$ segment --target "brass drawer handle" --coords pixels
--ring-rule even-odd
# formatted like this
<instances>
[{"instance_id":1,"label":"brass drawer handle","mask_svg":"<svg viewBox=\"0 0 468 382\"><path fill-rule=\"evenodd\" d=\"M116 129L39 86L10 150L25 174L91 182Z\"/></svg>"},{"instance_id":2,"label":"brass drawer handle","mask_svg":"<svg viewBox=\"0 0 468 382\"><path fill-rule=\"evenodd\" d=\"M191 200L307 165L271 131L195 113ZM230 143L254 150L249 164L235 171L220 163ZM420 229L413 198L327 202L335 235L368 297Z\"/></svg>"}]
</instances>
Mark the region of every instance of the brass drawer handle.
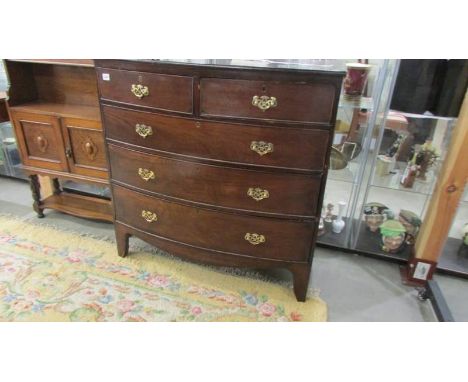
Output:
<instances>
[{"instance_id":1,"label":"brass drawer handle","mask_svg":"<svg viewBox=\"0 0 468 382\"><path fill-rule=\"evenodd\" d=\"M142 210L141 215L146 221L150 223L158 220L156 213L150 211Z\"/></svg>"},{"instance_id":2,"label":"brass drawer handle","mask_svg":"<svg viewBox=\"0 0 468 382\"><path fill-rule=\"evenodd\" d=\"M269 197L269 193L268 190L259 188L249 188L247 192L247 195L251 197L256 201L261 201L259 200L265 199Z\"/></svg>"},{"instance_id":3,"label":"brass drawer handle","mask_svg":"<svg viewBox=\"0 0 468 382\"><path fill-rule=\"evenodd\" d=\"M266 240L265 236L260 234L254 233L246 233L244 238L251 244L253 245L257 245L265 242Z\"/></svg>"},{"instance_id":4,"label":"brass drawer handle","mask_svg":"<svg viewBox=\"0 0 468 382\"><path fill-rule=\"evenodd\" d=\"M143 125L145 124L136 124L135 129L135 130L141 137L145 138L148 136L153 135L153 131L151 126Z\"/></svg>"},{"instance_id":5,"label":"brass drawer handle","mask_svg":"<svg viewBox=\"0 0 468 382\"><path fill-rule=\"evenodd\" d=\"M272 143L268 143L263 141L252 141L250 146L251 150L256 152L260 155L262 156L266 154L270 153L274 151L274 146Z\"/></svg>"},{"instance_id":6,"label":"brass drawer handle","mask_svg":"<svg viewBox=\"0 0 468 382\"><path fill-rule=\"evenodd\" d=\"M269 97L265 95L264 96L260 96L254 95L252 101L252 105L257 107L264 112L269 109L272 108L276 107L278 103L276 97Z\"/></svg>"},{"instance_id":7,"label":"brass drawer handle","mask_svg":"<svg viewBox=\"0 0 468 382\"><path fill-rule=\"evenodd\" d=\"M155 174L152 170L141 168L139 168L138 171L139 176L144 180L147 181L156 179L155 178Z\"/></svg>"},{"instance_id":8,"label":"brass drawer handle","mask_svg":"<svg viewBox=\"0 0 468 382\"><path fill-rule=\"evenodd\" d=\"M149 91L148 87L140 84L136 85L137 84L132 84L131 89L131 91L136 97L140 99L144 97L149 95Z\"/></svg>"}]
</instances>

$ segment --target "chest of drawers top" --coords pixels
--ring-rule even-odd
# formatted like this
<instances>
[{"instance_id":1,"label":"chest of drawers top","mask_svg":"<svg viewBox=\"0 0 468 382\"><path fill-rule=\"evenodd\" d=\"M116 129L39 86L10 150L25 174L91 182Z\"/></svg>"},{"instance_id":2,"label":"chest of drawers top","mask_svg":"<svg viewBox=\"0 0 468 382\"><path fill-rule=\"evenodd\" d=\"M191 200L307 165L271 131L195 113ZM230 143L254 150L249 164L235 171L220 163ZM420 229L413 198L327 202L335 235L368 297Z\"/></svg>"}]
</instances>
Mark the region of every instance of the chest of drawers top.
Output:
<instances>
[{"instance_id":1,"label":"chest of drawers top","mask_svg":"<svg viewBox=\"0 0 468 382\"><path fill-rule=\"evenodd\" d=\"M136 109L209 119L284 126L299 126L326 129L334 126L336 110L343 76L343 72L288 69L185 64L155 61L96 60L96 65L101 101L107 104L119 105Z\"/></svg>"}]
</instances>

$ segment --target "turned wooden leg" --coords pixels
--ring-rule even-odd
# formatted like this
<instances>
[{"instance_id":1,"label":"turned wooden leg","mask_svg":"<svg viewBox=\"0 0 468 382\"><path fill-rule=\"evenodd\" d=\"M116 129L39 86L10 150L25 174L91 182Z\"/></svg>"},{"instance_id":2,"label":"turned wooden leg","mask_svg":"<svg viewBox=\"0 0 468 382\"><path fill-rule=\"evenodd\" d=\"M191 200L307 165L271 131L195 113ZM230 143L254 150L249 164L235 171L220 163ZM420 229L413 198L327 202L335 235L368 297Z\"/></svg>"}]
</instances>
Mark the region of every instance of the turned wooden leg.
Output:
<instances>
[{"instance_id":1,"label":"turned wooden leg","mask_svg":"<svg viewBox=\"0 0 468 382\"><path fill-rule=\"evenodd\" d=\"M62 192L58 178L54 178L52 181L53 185L53 191L54 195L58 195Z\"/></svg>"},{"instance_id":2,"label":"turned wooden leg","mask_svg":"<svg viewBox=\"0 0 468 382\"><path fill-rule=\"evenodd\" d=\"M294 291L297 300L301 302L305 302L307 295L309 280L311 269L311 264L293 264L289 269L293 275Z\"/></svg>"},{"instance_id":3,"label":"turned wooden leg","mask_svg":"<svg viewBox=\"0 0 468 382\"><path fill-rule=\"evenodd\" d=\"M126 257L128 254L129 240L130 234L128 234L124 226L120 225L116 223L115 226L115 230L117 246L118 254L121 257Z\"/></svg>"},{"instance_id":4,"label":"turned wooden leg","mask_svg":"<svg viewBox=\"0 0 468 382\"><path fill-rule=\"evenodd\" d=\"M38 218L43 218L44 216L43 212L43 208L40 208L41 201L40 190L40 185L39 180L37 175L31 175L29 176L30 180L30 184L33 200L33 208L34 210L37 214Z\"/></svg>"}]
</instances>

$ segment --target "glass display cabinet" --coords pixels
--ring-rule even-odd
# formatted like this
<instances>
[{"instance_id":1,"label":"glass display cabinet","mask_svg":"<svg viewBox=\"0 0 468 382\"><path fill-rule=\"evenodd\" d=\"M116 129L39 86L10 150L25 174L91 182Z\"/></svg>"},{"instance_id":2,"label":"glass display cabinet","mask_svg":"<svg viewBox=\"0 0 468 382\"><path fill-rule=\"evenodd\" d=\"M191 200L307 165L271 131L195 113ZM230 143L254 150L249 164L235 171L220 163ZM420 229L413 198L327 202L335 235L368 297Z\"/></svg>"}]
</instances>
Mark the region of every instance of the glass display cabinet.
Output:
<instances>
[{"instance_id":1,"label":"glass display cabinet","mask_svg":"<svg viewBox=\"0 0 468 382\"><path fill-rule=\"evenodd\" d=\"M342 93L339 106L335 131L334 143L325 193L322 213L324 229L320 230L317 242L323 245L337 247L345 249L355 249L356 233L359 229L359 206L366 191L371 169L369 163L379 145L381 125L385 121L398 64L398 60L368 60L371 67L367 89L364 96L355 101L351 101ZM332 222L340 212L340 208L346 225L340 233L333 231ZM346 60L346 62L357 62L357 60Z\"/></svg>"},{"instance_id":2,"label":"glass display cabinet","mask_svg":"<svg viewBox=\"0 0 468 382\"><path fill-rule=\"evenodd\" d=\"M369 60L372 66L370 86L366 97L361 98L359 104L348 103L343 95L339 108L334 143L335 148L343 154L346 165L334 170L332 158L326 188L322 215L324 228L316 242L320 244L405 263L408 259L420 226L424 220L425 213L447 151L456 119L451 117L440 117L427 112L419 114L397 111L390 108L400 65L400 60ZM462 233L467 231L468 215L468 190L465 194L446 245L447 252L439 262L439 269L468 274L468 258L455 257L461 243ZM338 233L334 232L331 223L340 213L340 203L345 224L344 229Z\"/></svg>"}]
</instances>

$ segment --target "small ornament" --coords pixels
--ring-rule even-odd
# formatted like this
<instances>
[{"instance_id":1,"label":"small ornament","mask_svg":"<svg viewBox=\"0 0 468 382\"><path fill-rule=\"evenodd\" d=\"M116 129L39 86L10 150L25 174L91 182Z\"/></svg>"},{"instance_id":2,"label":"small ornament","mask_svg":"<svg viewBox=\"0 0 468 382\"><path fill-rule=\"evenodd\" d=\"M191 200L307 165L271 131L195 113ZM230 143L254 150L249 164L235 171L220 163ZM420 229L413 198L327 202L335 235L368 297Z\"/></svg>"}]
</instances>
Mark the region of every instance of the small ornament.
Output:
<instances>
[{"instance_id":1,"label":"small ornament","mask_svg":"<svg viewBox=\"0 0 468 382\"><path fill-rule=\"evenodd\" d=\"M380 203L376 202L370 202L364 205L364 219L367 225L368 229L372 232L376 232L381 224L387 219L392 218L393 214L388 208L388 207Z\"/></svg>"},{"instance_id":2,"label":"small ornament","mask_svg":"<svg viewBox=\"0 0 468 382\"><path fill-rule=\"evenodd\" d=\"M419 151L417 152L415 161L418 166L418 171L417 178L421 180L425 181L427 177L426 174L430 167L434 165L436 161L439 156L437 149L432 145L432 140L427 140L421 147Z\"/></svg>"},{"instance_id":3,"label":"small ornament","mask_svg":"<svg viewBox=\"0 0 468 382\"><path fill-rule=\"evenodd\" d=\"M462 239L462 243L458 251L458 254L461 256L468 257L468 223L465 223L465 224L462 230L463 235Z\"/></svg>"},{"instance_id":4,"label":"small ornament","mask_svg":"<svg viewBox=\"0 0 468 382\"><path fill-rule=\"evenodd\" d=\"M406 188L412 188L414 184L418 170L418 166L416 164L409 162L406 167L401 179L400 183Z\"/></svg>"},{"instance_id":5,"label":"small ornament","mask_svg":"<svg viewBox=\"0 0 468 382\"><path fill-rule=\"evenodd\" d=\"M333 218L333 213L334 205L332 203L328 203L326 207L327 209L327 210L324 221L327 223L331 223Z\"/></svg>"},{"instance_id":6,"label":"small ornament","mask_svg":"<svg viewBox=\"0 0 468 382\"><path fill-rule=\"evenodd\" d=\"M346 204L343 200L338 203L338 207L339 213L338 211L338 216L332 223L332 229L334 233L341 233L345 226L345 222L343 219L344 207L345 209Z\"/></svg>"},{"instance_id":7,"label":"small ornament","mask_svg":"<svg viewBox=\"0 0 468 382\"><path fill-rule=\"evenodd\" d=\"M407 235L406 236L406 244L413 245L417 236L420 227L422 222L418 215L408 210L401 210L398 219L403 226L405 227Z\"/></svg>"},{"instance_id":8,"label":"small ornament","mask_svg":"<svg viewBox=\"0 0 468 382\"><path fill-rule=\"evenodd\" d=\"M386 220L380 227L380 232L382 236L382 250L391 253L396 253L400 252L403 248L405 243L406 230L404 226L400 222L396 220Z\"/></svg>"},{"instance_id":9,"label":"small ornament","mask_svg":"<svg viewBox=\"0 0 468 382\"><path fill-rule=\"evenodd\" d=\"M324 219L324 208L322 205L322 212L319 220L317 236L322 236L326 232L325 228Z\"/></svg>"}]
</instances>

